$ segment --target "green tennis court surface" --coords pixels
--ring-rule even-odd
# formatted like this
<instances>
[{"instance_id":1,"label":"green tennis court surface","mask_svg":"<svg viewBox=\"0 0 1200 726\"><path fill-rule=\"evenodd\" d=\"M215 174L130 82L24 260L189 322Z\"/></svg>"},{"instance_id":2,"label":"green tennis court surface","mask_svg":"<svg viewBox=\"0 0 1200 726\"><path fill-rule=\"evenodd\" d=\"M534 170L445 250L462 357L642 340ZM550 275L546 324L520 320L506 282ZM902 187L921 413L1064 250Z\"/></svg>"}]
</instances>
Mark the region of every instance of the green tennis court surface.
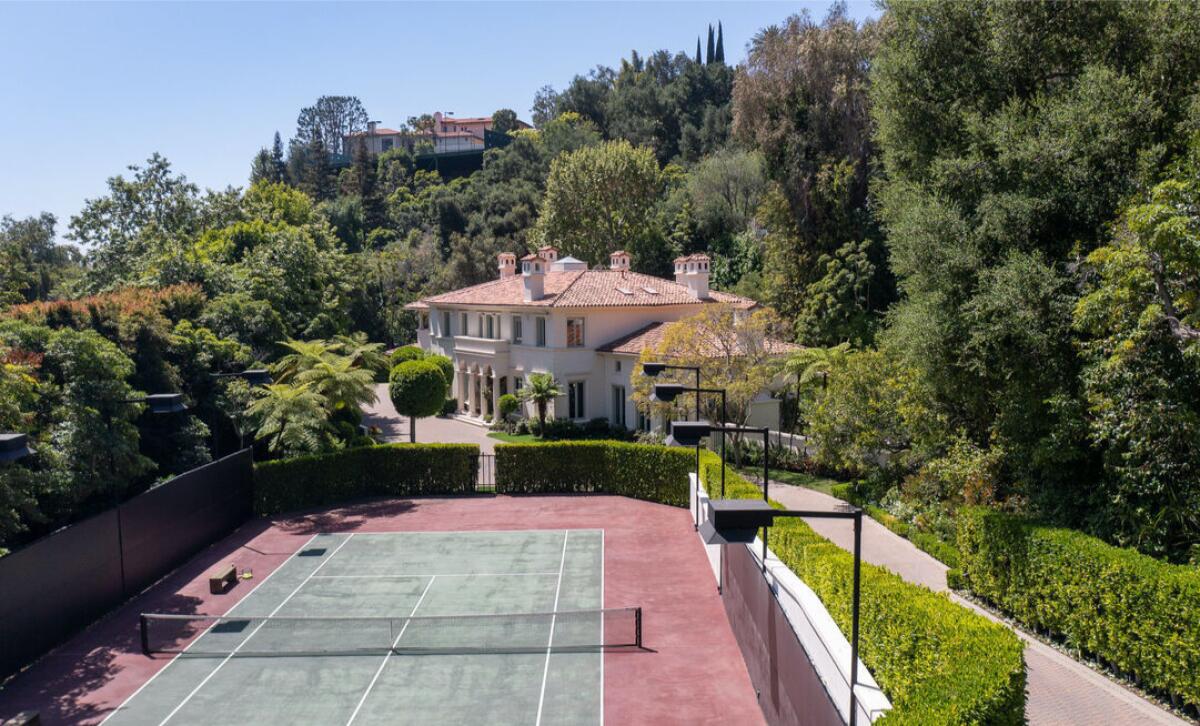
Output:
<instances>
[{"instance_id":1,"label":"green tennis court surface","mask_svg":"<svg viewBox=\"0 0 1200 726\"><path fill-rule=\"evenodd\" d=\"M321 534L314 537L221 618L150 618L145 624L145 638L152 651L179 651L170 663L111 715L107 724L222 724L245 723L386 724L469 722L515 724L597 723L603 720L603 645L631 645L637 628L633 610L599 611L603 606L603 532L594 530Z\"/></svg>"}]
</instances>

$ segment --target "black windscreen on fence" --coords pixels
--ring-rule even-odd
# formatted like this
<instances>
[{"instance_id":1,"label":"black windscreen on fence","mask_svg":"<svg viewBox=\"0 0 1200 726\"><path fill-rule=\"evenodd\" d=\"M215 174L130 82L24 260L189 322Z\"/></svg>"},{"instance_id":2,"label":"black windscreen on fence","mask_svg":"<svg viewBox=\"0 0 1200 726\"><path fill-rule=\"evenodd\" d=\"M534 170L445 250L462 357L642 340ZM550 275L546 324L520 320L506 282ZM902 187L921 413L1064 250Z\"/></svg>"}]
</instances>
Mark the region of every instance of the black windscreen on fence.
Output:
<instances>
[{"instance_id":1,"label":"black windscreen on fence","mask_svg":"<svg viewBox=\"0 0 1200 726\"><path fill-rule=\"evenodd\" d=\"M114 508L53 533L0 560L0 678L6 677L182 564L187 559L251 517L253 474L249 448L174 478Z\"/></svg>"}]
</instances>

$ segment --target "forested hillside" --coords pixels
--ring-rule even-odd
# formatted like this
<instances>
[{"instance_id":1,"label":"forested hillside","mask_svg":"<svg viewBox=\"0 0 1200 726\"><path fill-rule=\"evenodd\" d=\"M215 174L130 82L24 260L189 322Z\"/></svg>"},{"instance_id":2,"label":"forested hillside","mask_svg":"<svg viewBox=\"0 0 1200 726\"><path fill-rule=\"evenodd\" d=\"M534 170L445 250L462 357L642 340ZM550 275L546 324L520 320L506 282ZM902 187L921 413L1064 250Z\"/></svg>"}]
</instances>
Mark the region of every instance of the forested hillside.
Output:
<instances>
[{"instance_id":1,"label":"forested hillside","mask_svg":"<svg viewBox=\"0 0 1200 726\"><path fill-rule=\"evenodd\" d=\"M836 5L823 20L797 15L756 33L736 66L719 29L706 51L633 53L616 68L596 67L560 90L543 87L529 116L536 128L517 130L512 110L496 111L496 125L512 142L486 151L482 171L446 178L403 149L337 158L342 134L364 128L370 115L355 97L325 97L302 111L288 144L280 135L249 162L246 187L201 191L159 154L115 177L62 228L49 216L0 223L0 302L17 305L0 320L0 349L5 357L0 429L34 432L44 471L67 471L82 383L67 361L83 349L113 387L184 390L196 403L197 422L182 426L201 459L225 385L206 388L192 366L226 370L281 358L283 340L325 340L334 355L360 360L365 340L389 346L411 341L415 322L402 306L423 295L493 279L496 253L550 243L595 265L623 247L639 271L667 275L674 256L703 250L713 257L713 286L753 297L775 308L807 351L792 362L802 430L818 445L815 465L866 481L866 495L921 528L949 537L959 505L983 503L1032 514L1179 561L1195 556L1200 527L1200 8L1195 3L887 3L880 20L856 24ZM48 480L0 468L0 518L14 532L99 485L82 473ZM350 444L353 418L327 400L328 431L317 420L289 451ZM146 426L122 434L130 473L145 481L181 465L138 451ZM407 128L427 128L429 117L413 117Z\"/></svg>"}]
</instances>

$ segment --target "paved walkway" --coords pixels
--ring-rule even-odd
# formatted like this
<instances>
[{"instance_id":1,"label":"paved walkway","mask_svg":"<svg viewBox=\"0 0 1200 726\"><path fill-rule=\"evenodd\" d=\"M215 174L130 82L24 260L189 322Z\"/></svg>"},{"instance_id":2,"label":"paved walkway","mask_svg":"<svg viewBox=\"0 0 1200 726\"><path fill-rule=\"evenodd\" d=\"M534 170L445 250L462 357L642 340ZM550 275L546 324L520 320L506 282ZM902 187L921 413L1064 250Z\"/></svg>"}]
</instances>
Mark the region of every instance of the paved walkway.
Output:
<instances>
[{"instance_id":1,"label":"paved walkway","mask_svg":"<svg viewBox=\"0 0 1200 726\"><path fill-rule=\"evenodd\" d=\"M1015 631L1026 642L1025 657L1028 673L1026 715L1027 721L1035 726L1046 724L1182 724L1186 722L1088 667L1037 640ZM937 591L948 592L945 574L947 567L871 518L863 517L862 556L865 561L888 568L906 580L923 585ZM770 489L771 498L793 509L829 509L841 503L838 499L810 489L772 482ZM807 519L807 523L817 532L844 549L851 550L853 546L853 526L849 520ZM951 592L949 598L999 623L995 616Z\"/></svg>"},{"instance_id":2,"label":"paved walkway","mask_svg":"<svg viewBox=\"0 0 1200 726\"><path fill-rule=\"evenodd\" d=\"M488 437L486 428L452 418L442 417L429 417L416 420L416 439L418 443L471 443L480 445L481 453L492 454L497 440ZM389 397L387 384L376 384L375 391L378 398L377 403L364 407L363 421L365 425L378 427L383 433L383 440L391 442L409 442L409 428L411 420L397 413Z\"/></svg>"}]
</instances>

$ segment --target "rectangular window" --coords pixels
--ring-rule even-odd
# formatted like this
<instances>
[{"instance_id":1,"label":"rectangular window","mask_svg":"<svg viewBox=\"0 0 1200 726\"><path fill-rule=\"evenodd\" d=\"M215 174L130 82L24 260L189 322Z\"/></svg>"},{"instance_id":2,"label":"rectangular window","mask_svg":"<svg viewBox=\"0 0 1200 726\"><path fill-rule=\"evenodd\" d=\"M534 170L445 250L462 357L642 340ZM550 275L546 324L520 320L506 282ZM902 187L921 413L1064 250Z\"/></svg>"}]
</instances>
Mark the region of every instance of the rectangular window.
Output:
<instances>
[{"instance_id":1,"label":"rectangular window","mask_svg":"<svg viewBox=\"0 0 1200 726\"><path fill-rule=\"evenodd\" d=\"M567 319L567 347L582 347L584 344L584 319L581 318Z\"/></svg>"},{"instance_id":2,"label":"rectangular window","mask_svg":"<svg viewBox=\"0 0 1200 726\"><path fill-rule=\"evenodd\" d=\"M486 335L484 337L491 339L495 338L495 317L490 315L486 316Z\"/></svg>"},{"instance_id":3,"label":"rectangular window","mask_svg":"<svg viewBox=\"0 0 1200 726\"><path fill-rule=\"evenodd\" d=\"M518 315L514 315L512 318L512 341L514 344L518 344L522 343L523 330L522 329L523 322L522 317Z\"/></svg>"},{"instance_id":4,"label":"rectangular window","mask_svg":"<svg viewBox=\"0 0 1200 726\"><path fill-rule=\"evenodd\" d=\"M622 371L622 361L620 360L616 360L615 363L615 371L619 373Z\"/></svg>"},{"instance_id":5,"label":"rectangular window","mask_svg":"<svg viewBox=\"0 0 1200 726\"><path fill-rule=\"evenodd\" d=\"M585 418L584 395L584 381L575 381L568 384L568 400L569 418L574 419L580 419Z\"/></svg>"},{"instance_id":6,"label":"rectangular window","mask_svg":"<svg viewBox=\"0 0 1200 726\"><path fill-rule=\"evenodd\" d=\"M465 313L461 313L460 322L460 329L459 334L463 336L469 336L468 321L468 314L464 312Z\"/></svg>"},{"instance_id":7,"label":"rectangular window","mask_svg":"<svg viewBox=\"0 0 1200 726\"><path fill-rule=\"evenodd\" d=\"M518 392L522 390L524 386L524 381L523 377L519 376L514 376L513 381L513 386L514 392Z\"/></svg>"},{"instance_id":8,"label":"rectangular window","mask_svg":"<svg viewBox=\"0 0 1200 726\"><path fill-rule=\"evenodd\" d=\"M441 336L451 336L451 313L448 311L443 311L442 317Z\"/></svg>"},{"instance_id":9,"label":"rectangular window","mask_svg":"<svg viewBox=\"0 0 1200 726\"><path fill-rule=\"evenodd\" d=\"M638 410L638 430L645 432L649 432L651 429L651 418L646 411L645 411L640 408Z\"/></svg>"},{"instance_id":10,"label":"rectangular window","mask_svg":"<svg viewBox=\"0 0 1200 726\"><path fill-rule=\"evenodd\" d=\"M612 412L609 420L615 425L625 427L626 423L625 411L626 409L626 391L624 386L612 386Z\"/></svg>"},{"instance_id":11,"label":"rectangular window","mask_svg":"<svg viewBox=\"0 0 1200 726\"><path fill-rule=\"evenodd\" d=\"M387 151L393 148L393 139L382 139L382 150L386 152Z\"/></svg>"},{"instance_id":12,"label":"rectangular window","mask_svg":"<svg viewBox=\"0 0 1200 726\"><path fill-rule=\"evenodd\" d=\"M429 315L426 313L421 313L420 318L419 327L421 330L425 330L429 329Z\"/></svg>"},{"instance_id":13,"label":"rectangular window","mask_svg":"<svg viewBox=\"0 0 1200 726\"><path fill-rule=\"evenodd\" d=\"M536 345L539 347L546 347L546 318L542 317L538 317L536 324Z\"/></svg>"}]
</instances>

